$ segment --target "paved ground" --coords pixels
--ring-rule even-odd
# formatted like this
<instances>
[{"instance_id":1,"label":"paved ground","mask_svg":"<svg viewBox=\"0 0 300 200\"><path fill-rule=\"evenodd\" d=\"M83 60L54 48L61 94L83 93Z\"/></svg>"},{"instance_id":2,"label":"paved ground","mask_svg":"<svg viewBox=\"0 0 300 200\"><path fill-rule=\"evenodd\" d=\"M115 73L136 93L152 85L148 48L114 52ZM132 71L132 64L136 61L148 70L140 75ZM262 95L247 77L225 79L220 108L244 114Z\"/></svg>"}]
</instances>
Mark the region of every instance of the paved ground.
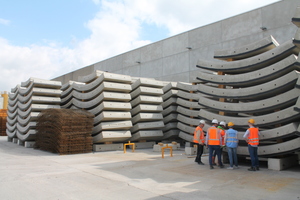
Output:
<instances>
[{"instance_id":1,"label":"paved ground","mask_svg":"<svg viewBox=\"0 0 300 200\"><path fill-rule=\"evenodd\" d=\"M174 151L174 157L169 157L168 151L162 160L160 152L153 152L152 149L142 150L137 149L133 154L129 149L125 155L122 151L102 152L72 155L59 155L20 146L6 141L6 137L0 136L0 200L31 200L35 199L42 200L57 200L82 199L86 200L103 199L128 199L132 200L139 199L157 200L184 199L232 199L244 199L300 200L300 167L293 168L285 171L274 171L263 168L257 172L247 172L248 165L240 165L240 169L230 170L217 168L211 171L207 164L203 166L198 165L194 162L194 158L190 158L184 154L184 151ZM206 155L203 159L204 163L209 163Z\"/></svg>"}]
</instances>

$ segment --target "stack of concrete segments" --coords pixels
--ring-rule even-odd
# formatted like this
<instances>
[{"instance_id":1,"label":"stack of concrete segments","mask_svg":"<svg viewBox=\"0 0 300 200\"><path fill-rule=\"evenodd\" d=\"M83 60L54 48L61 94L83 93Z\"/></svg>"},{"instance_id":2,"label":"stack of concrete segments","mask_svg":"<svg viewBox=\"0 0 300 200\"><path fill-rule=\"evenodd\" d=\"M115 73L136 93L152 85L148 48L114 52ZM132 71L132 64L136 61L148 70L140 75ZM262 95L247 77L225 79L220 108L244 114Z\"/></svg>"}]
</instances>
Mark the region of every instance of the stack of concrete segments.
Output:
<instances>
[{"instance_id":1,"label":"stack of concrete segments","mask_svg":"<svg viewBox=\"0 0 300 200\"><path fill-rule=\"evenodd\" d=\"M163 82L152 79L144 78L133 78L132 88L132 92L130 93L132 100L131 99L132 112L131 110L133 127L130 129L132 133L132 138L131 136L130 141L155 141L163 139L163 134L162 130L164 126L162 111L162 107L161 105L163 101L163 89Z\"/></svg>"},{"instance_id":2,"label":"stack of concrete segments","mask_svg":"<svg viewBox=\"0 0 300 200\"><path fill-rule=\"evenodd\" d=\"M52 81L34 78L30 78L30 79L24 82L12 89L9 95L7 118L7 128L6 132L8 136L8 140L11 141L17 142L22 145L26 142L25 146L32 147L29 141L34 141L36 136L36 123L37 117L41 111L46 109L53 108L60 108L61 98L60 100L61 90L61 82L56 81Z\"/></svg>"},{"instance_id":3,"label":"stack of concrete segments","mask_svg":"<svg viewBox=\"0 0 300 200\"><path fill-rule=\"evenodd\" d=\"M162 105L163 109L162 115L163 113L163 120L165 125L163 129L164 136L163 136L162 140L178 139L179 134L179 130L177 127L178 122L177 117L177 96L178 90L177 86L178 82L164 82L163 93L164 91L163 97L163 101Z\"/></svg>"},{"instance_id":4,"label":"stack of concrete segments","mask_svg":"<svg viewBox=\"0 0 300 200\"><path fill-rule=\"evenodd\" d=\"M78 82L71 82L63 88L63 93L62 93L64 105L62 107L66 105L66 108L79 109L83 109L88 111L95 115L94 122L94 127L92 133L94 143L115 142L122 142L128 140L131 136L130 128L132 127L131 116L130 109L131 111L131 106L130 102L131 98L130 94L132 81L130 76L115 74L96 70L94 73L86 76L80 77Z\"/></svg>"},{"instance_id":5,"label":"stack of concrete segments","mask_svg":"<svg viewBox=\"0 0 300 200\"><path fill-rule=\"evenodd\" d=\"M273 37L269 36L261 40L239 48L227 50L215 51L215 58L232 62L214 62L199 60L197 66L201 69L211 70L214 73L208 74L199 74L198 79L204 83L197 84L198 92L202 95L198 102L202 107L199 112L199 117L210 121L213 119L223 120L227 123L231 121L236 125L233 127L239 131L240 145L238 149L238 155L248 155L248 149L242 137L248 127L248 119L254 119L261 132L259 154L261 156L270 157L276 155L288 154L300 148L300 139L297 135L299 130L300 108L298 112L296 107L300 107L299 73L300 69L300 59L298 55L300 50L292 40L279 45Z\"/></svg>"},{"instance_id":6,"label":"stack of concrete segments","mask_svg":"<svg viewBox=\"0 0 300 200\"><path fill-rule=\"evenodd\" d=\"M178 97L176 102L178 106L177 109L178 117L177 115L178 124L177 126L180 131L179 136L181 138L187 141L191 142L193 138L193 133L196 126L199 125L200 120L198 116L199 111L201 107L198 103L199 97L200 99L200 95L197 91L197 85L195 85L188 83L184 83L180 82L176 85L179 90L177 94Z\"/></svg>"}]
</instances>

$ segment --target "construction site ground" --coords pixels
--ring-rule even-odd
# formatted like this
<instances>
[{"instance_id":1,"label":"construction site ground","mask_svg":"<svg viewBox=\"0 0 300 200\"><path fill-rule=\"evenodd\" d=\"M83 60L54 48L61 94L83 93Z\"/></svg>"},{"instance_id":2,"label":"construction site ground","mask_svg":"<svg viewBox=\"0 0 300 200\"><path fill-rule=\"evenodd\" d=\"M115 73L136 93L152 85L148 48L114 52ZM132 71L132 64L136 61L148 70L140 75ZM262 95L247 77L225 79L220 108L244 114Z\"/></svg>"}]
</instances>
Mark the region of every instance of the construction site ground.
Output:
<instances>
[{"instance_id":1,"label":"construction site ground","mask_svg":"<svg viewBox=\"0 0 300 200\"><path fill-rule=\"evenodd\" d=\"M270 170L262 163L261 170L254 172L248 171L249 162L240 163L239 169L227 170L228 164L222 169L216 167L212 171L208 164L208 156L204 155L202 159L205 165L199 165L194 162L194 157L186 155L184 149L173 151L173 157L170 157L170 152L166 150L164 159L160 152L155 152L151 149L136 149L134 153L128 148L126 154L122 151L114 151L67 155L60 155L31 148L26 148L15 143L7 142L7 136L0 136L0 200L14 200L18 199L27 200L37 199L42 200L67 200L72 199L76 200L123 199L137 200L144 199L150 200L191 199L198 199L205 200L216 199L245 200L250 199L277 200L300 200L300 166L281 171Z\"/></svg>"}]
</instances>

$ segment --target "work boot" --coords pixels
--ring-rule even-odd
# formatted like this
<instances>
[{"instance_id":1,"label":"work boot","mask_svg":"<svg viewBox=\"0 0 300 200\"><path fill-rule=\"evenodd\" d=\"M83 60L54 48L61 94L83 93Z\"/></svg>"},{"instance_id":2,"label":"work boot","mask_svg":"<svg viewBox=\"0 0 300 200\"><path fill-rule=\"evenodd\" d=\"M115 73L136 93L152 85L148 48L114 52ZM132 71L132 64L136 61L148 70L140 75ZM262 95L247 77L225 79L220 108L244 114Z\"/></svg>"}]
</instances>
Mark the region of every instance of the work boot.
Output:
<instances>
[{"instance_id":1,"label":"work boot","mask_svg":"<svg viewBox=\"0 0 300 200\"><path fill-rule=\"evenodd\" d=\"M210 169L214 169L213 165L210 165Z\"/></svg>"},{"instance_id":2,"label":"work boot","mask_svg":"<svg viewBox=\"0 0 300 200\"><path fill-rule=\"evenodd\" d=\"M252 167L247 170L249 171L256 171L255 167Z\"/></svg>"},{"instance_id":3,"label":"work boot","mask_svg":"<svg viewBox=\"0 0 300 200\"><path fill-rule=\"evenodd\" d=\"M197 163L200 165L204 165L204 163L202 163L201 161Z\"/></svg>"},{"instance_id":4,"label":"work boot","mask_svg":"<svg viewBox=\"0 0 300 200\"><path fill-rule=\"evenodd\" d=\"M255 167L256 171L259 171L259 167L257 166Z\"/></svg>"}]
</instances>

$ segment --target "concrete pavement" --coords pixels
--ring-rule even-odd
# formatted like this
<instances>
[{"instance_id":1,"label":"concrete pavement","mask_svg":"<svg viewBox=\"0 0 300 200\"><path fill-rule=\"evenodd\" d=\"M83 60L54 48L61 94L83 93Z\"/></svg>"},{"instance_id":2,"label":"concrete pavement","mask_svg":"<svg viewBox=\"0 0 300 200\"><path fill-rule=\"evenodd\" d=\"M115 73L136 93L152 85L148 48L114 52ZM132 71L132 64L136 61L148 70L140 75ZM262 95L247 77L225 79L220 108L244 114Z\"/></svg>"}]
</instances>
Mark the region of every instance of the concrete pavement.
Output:
<instances>
[{"instance_id":1,"label":"concrete pavement","mask_svg":"<svg viewBox=\"0 0 300 200\"><path fill-rule=\"evenodd\" d=\"M163 160L160 152L154 152L150 149L138 149L133 153L128 149L125 155L122 151L99 152L71 155L60 155L21 146L11 142L7 142L7 136L0 136L0 200L13 200L17 199L28 200L36 199L43 200L67 200L72 199L76 200L113 199L146 199L150 200L179 199L202 199L206 200L215 199L265 199L279 200L283 199L300 200L300 167L293 168L285 171L275 171L262 167L260 171L249 173L247 164L241 165L239 169L231 170L215 168L213 171L209 169L207 156L203 156L204 167L194 163L194 158L188 157L183 151L174 151L172 158L167 151Z\"/></svg>"}]
</instances>

